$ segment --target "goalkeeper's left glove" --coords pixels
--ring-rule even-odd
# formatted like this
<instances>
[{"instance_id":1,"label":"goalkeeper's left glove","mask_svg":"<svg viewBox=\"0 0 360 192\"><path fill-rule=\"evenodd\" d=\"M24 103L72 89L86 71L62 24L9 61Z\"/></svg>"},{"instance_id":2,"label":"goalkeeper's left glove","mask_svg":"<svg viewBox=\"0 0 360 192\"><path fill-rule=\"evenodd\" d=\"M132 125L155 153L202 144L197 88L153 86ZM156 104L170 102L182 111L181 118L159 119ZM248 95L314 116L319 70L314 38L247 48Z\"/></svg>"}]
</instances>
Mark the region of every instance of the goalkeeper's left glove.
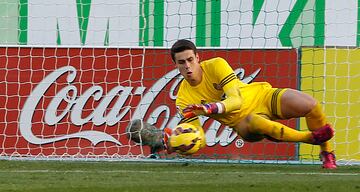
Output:
<instances>
[{"instance_id":1,"label":"goalkeeper's left glove","mask_svg":"<svg viewBox=\"0 0 360 192\"><path fill-rule=\"evenodd\" d=\"M224 112L224 107L222 103L218 102L214 103L202 104L195 104L187 106L183 111L184 118L191 118L200 115L218 114Z\"/></svg>"}]
</instances>

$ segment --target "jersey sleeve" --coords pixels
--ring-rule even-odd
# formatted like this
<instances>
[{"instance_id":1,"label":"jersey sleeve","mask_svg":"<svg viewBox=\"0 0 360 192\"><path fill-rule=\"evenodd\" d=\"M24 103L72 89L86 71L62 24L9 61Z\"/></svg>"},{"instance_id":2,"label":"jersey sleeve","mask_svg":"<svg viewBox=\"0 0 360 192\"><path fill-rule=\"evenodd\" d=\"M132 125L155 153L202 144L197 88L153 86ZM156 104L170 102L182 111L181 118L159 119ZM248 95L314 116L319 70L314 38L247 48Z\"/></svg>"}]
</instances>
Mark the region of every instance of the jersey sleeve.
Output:
<instances>
[{"instance_id":1,"label":"jersey sleeve","mask_svg":"<svg viewBox=\"0 0 360 192\"><path fill-rule=\"evenodd\" d=\"M224 87L225 85L233 80L237 79L237 78L233 70L229 64L228 65L227 61L222 58L218 57L219 58L215 58L214 61L213 65L211 65L210 69L210 73L215 77L217 82L219 82L219 84L217 84L221 87Z\"/></svg>"},{"instance_id":2,"label":"jersey sleeve","mask_svg":"<svg viewBox=\"0 0 360 192\"><path fill-rule=\"evenodd\" d=\"M230 112L234 110L240 109L243 100L241 95L240 88L241 84L242 84L235 74L233 70L229 64L228 65L227 61L221 58L217 58L212 72L215 77L217 77L217 81L219 82L219 85L223 90L226 96L225 100L221 101L223 104L225 108L225 112Z\"/></svg>"}]
</instances>

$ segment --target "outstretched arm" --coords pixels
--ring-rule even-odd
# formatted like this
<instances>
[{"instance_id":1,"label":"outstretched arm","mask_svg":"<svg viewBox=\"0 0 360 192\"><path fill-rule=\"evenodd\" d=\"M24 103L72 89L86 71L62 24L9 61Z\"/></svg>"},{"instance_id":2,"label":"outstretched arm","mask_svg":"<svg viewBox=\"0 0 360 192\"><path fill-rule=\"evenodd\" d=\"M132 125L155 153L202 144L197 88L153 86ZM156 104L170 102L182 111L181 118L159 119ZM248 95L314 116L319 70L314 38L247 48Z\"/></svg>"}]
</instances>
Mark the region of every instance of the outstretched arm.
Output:
<instances>
[{"instance_id":1,"label":"outstretched arm","mask_svg":"<svg viewBox=\"0 0 360 192\"><path fill-rule=\"evenodd\" d=\"M240 109L243 100L241 96L240 89L235 79L224 86L223 89L226 96L226 99L222 101L212 103L204 104L195 104L187 106L183 111L184 116L185 118L189 118L194 117L198 115L203 115L216 114L227 113L236 110Z\"/></svg>"},{"instance_id":2,"label":"outstretched arm","mask_svg":"<svg viewBox=\"0 0 360 192\"><path fill-rule=\"evenodd\" d=\"M243 98L242 98L239 85L236 81L240 81L241 80L237 79L230 82L223 87L224 92L226 96L226 99L220 102L224 105L224 112L229 112L240 109L243 102Z\"/></svg>"}]
</instances>

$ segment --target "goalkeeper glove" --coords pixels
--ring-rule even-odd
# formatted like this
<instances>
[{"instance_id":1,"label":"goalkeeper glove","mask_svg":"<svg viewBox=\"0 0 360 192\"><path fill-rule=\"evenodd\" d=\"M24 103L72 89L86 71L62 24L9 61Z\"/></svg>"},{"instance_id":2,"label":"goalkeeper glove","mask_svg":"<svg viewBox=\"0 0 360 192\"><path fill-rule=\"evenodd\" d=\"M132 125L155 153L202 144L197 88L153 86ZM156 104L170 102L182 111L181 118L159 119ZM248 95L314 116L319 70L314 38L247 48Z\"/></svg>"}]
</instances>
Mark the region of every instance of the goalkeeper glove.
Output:
<instances>
[{"instance_id":1,"label":"goalkeeper glove","mask_svg":"<svg viewBox=\"0 0 360 192\"><path fill-rule=\"evenodd\" d=\"M169 154L173 152L171 148L168 144L169 137L170 137L172 133L172 129L170 128L166 128L168 127L164 128L162 134L163 132L162 142L164 150Z\"/></svg>"},{"instance_id":2,"label":"goalkeeper glove","mask_svg":"<svg viewBox=\"0 0 360 192\"><path fill-rule=\"evenodd\" d=\"M191 118L200 115L218 114L224 112L224 107L222 103L218 102L214 103L202 104L195 104L187 106L183 111L184 118Z\"/></svg>"}]
</instances>

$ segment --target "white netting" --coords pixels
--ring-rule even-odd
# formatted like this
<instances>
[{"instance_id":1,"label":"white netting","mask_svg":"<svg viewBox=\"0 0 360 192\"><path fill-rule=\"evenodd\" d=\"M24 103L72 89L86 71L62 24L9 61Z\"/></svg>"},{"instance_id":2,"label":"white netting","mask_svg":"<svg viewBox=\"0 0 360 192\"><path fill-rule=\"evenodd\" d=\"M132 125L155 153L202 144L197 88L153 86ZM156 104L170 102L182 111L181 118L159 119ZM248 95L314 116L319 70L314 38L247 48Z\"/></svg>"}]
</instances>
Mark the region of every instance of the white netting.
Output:
<instances>
[{"instance_id":1,"label":"white netting","mask_svg":"<svg viewBox=\"0 0 360 192\"><path fill-rule=\"evenodd\" d=\"M149 156L150 150L126 139L125 129L131 119L140 118L160 128L175 126L179 121L174 104L178 84L181 79L170 58L168 48L178 39L185 38L193 41L201 48L200 55L202 59L219 56L225 58L243 81L268 81L275 87L288 87L305 91L318 99L323 105L329 120L336 127L336 135L332 143L339 159L349 162L360 161L359 122L359 60L356 46L360 43L358 35L358 2L354 0L334 1L241 0L203 1L173 0L110 0L68 0L62 1L50 0L8 0L0 2L0 98L0 153L2 157L101 159L135 159ZM208 147L199 154L198 158L210 160L290 161L307 160L318 162L318 148L302 144L264 142L254 143L245 143L229 129L211 120L203 119L206 132ZM305 127L303 122L292 120L284 122L292 127ZM167 158L175 157L160 154Z\"/></svg>"}]
</instances>

